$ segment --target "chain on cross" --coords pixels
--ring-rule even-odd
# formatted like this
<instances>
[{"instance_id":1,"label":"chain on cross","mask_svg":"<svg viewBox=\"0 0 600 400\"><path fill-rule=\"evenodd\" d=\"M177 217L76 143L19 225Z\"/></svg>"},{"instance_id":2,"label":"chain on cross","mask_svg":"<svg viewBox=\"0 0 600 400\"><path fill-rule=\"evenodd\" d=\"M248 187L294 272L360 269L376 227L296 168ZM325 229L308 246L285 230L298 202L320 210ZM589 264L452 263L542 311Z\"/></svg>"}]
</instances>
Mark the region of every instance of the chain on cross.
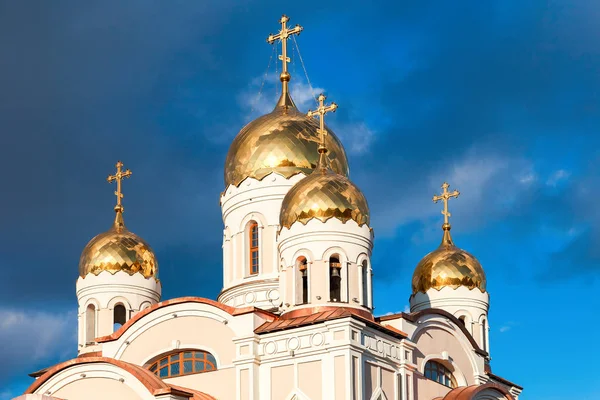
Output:
<instances>
[{"instance_id":1,"label":"chain on cross","mask_svg":"<svg viewBox=\"0 0 600 400\"><path fill-rule=\"evenodd\" d=\"M325 136L327 135L327 131L325 130L324 117L327 112L335 112L339 106L333 101L329 106L325 106L324 102L326 98L325 94L320 94L318 98L319 104L318 108L314 111L310 110L307 112L308 117L318 116L320 125L318 132L320 135L320 141L319 150L325 149Z\"/></svg>"},{"instance_id":2,"label":"chain on cross","mask_svg":"<svg viewBox=\"0 0 600 400\"><path fill-rule=\"evenodd\" d=\"M449 227L449 218L451 214L448 210L448 200L451 198L457 198L460 193L457 189L452 192L448 192L449 184L444 182L442 186L443 191L441 195L433 195L433 202L436 203L441 200L444 204L444 208L441 212L444 216L444 227Z\"/></svg>"},{"instance_id":3,"label":"chain on cross","mask_svg":"<svg viewBox=\"0 0 600 400\"><path fill-rule=\"evenodd\" d=\"M121 203L123 196L122 192L121 183L124 178L128 178L133 174L128 168L126 171L122 171L123 163L119 160L116 165L117 171L115 175L109 175L106 180L110 183L117 180L117 189L114 193L117 197L117 204L114 209L121 212L123 211L123 207Z\"/></svg>"}]
</instances>

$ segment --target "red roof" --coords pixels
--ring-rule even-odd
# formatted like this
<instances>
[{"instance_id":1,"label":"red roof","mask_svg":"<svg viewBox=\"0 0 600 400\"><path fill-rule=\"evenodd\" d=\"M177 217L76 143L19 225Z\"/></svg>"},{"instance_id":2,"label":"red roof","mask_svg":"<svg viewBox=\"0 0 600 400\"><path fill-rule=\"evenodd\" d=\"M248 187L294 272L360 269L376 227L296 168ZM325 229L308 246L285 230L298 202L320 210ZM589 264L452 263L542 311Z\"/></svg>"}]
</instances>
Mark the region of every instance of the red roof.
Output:
<instances>
[{"instance_id":1,"label":"red roof","mask_svg":"<svg viewBox=\"0 0 600 400\"><path fill-rule=\"evenodd\" d=\"M498 392L503 395L506 400L514 400L514 397L510 394L506 388L500 385L492 383L488 383L483 385L473 385L465 387L459 387L452 390L446 394L443 398L441 397L436 398L433 400L470 400L474 399L477 394L485 390L490 389L494 390Z\"/></svg>"},{"instance_id":2,"label":"red roof","mask_svg":"<svg viewBox=\"0 0 600 400\"><path fill-rule=\"evenodd\" d=\"M375 329L379 330L391 336L403 339L407 337L407 334L397 329L387 326L385 326L356 314L355 310L351 308L339 307L335 307L337 309L318 312L305 316L285 319L281 318L268 322L266 322L255 330L255 333L260 334L268 333L304 326L321 323L328 321L349 317L356 319Z\"/></svg>"},{"instance_id":3,"label":"red roof","mask_svg":"<svg viewBox=\"0 0 600 400\"><path fill-rule=\"evenodd\" d=\"M43 375L33 382L31 386L26 390L24 394L32 394L45 382L53 376L61 371L73 366L77 365L99 363L108 363L116 366L132 374L140 382L146 387L148 391L154 395L167 394L172 394L177 396L186 397L190 400L216 400L215 398L207 394L191 389L168 384L147 369L133 364L107 357L93 357L79 357L56 365L48 369Z\"/></svg>"}]
</instances>

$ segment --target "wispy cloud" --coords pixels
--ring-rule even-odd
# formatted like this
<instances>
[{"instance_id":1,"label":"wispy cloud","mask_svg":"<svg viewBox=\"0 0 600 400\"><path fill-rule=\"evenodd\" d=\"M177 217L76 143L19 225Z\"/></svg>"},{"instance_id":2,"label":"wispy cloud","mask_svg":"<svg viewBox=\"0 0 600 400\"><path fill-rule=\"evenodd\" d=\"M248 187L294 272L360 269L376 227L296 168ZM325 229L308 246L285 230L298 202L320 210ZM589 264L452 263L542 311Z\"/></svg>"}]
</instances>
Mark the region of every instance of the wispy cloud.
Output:
<instances>
[{"instance_id":1,"label":"wispy cloud","mask_svg":"<svg viewBox=\"0 0 600 400\"><path fill-rule=\"evenodd\" d=\"M59 358L64 358L76 353L76 316L75 312L53 313L38 311L1 308L0 313L0 343L11 344L3 347L2 356L3 361L0 365L0 375L5 376L14 375L15 372L27 367L31 368L41 362L50 361ZM24 353L28 357L23 357Z\"/></svg>"},{"instance_id":2,"label":"wispy cloud","mask_svg":"<svg viewBox=\"0 0 600 400\"><path fill-rule=\"evenodd\" d=\"M558 169L560 170L557 170L550 176L546 182L547 186L555 186L562 181L566 180L570 177L571 173L563 169Z\"/></svg>"},{"instance_id":3,"label":"wispy cloud","mask_svg":"<svg viewBox=\"0 0 600 400\"><path fill-rule=\"evenodd\" d=\"M261 76L253 79L247 89L244 90L237 96L238 102L244 111L247 112L246 117L248 120L263 115L272 111L281 92L279 78L274 74L267 74L267 76ZM310 109L314 109L317 105L316 98L320 93L324 93L326 90L319 86L313 87L303 80L298 79L290 83L290 93L296 105L301 111L306 112Z\"/></svg>"}]
</instances>

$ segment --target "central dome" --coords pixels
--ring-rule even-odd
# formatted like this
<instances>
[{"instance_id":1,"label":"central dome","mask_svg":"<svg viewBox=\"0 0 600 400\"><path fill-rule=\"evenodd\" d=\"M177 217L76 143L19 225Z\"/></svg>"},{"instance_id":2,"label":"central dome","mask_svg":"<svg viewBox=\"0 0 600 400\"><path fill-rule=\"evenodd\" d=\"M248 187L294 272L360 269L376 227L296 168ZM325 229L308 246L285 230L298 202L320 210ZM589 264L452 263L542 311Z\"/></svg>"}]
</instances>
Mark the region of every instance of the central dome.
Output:
<instances>
[{"instance_id":1,"label":"central dome","mask_svg":"<svg viewBox=\"0 0 600 400\"><path fill-rule=\"evenodd\" d=\"M349 220L353 220L360 226L369 223L369 210L366 198L357 186L352 183L347 177L336 173L330 169L325 154L321 154L322 160L312 174L295 184L288 192L283 200L280 215L280 224L281 228L285 227L289 229L296 221L305 224L314 218L325 222L331 218L336 218L345 223Z\"/></svg>"},{"instance_id":2,"label":"central dome","mask_svg":"<svg viewBox=\"0 0 600 400\"><path fill-rule=\"evenodd\" d=\"M107 271L114 274L121 270L131 275L136 273L140 273L146 278L154 277L158 279L158 266L155 255L149 245L143 239L126 229L119 214L117 220L112 228L108 231L98 235L91 240L84 249L81 256L79 266L79 273L81 277L85 277L89 273L97 275L103 271Z\"/></svg>"},{"instance_id":3,"label":"central dome","mask_svg":"<svg viewBox=\"0 0 600 400\"><path fill-rule=\"evenodd\" d=\"M288 94L284 93L273 111L256 119L245 126L235 138L228 152L225 165L225 186L231 185L238 186L244 179L251 177L260 180L273 172L288 178L299 173L310 174L317 165L319 155L317 151L319 140L317 132L319 125L313 118L308 117L297 109ZM326 145L329 150L329 157L333 171L344 176L349 176L348 163L344 149L340 141L332 131L327 128Z\"/></svg>"}]
</instances>

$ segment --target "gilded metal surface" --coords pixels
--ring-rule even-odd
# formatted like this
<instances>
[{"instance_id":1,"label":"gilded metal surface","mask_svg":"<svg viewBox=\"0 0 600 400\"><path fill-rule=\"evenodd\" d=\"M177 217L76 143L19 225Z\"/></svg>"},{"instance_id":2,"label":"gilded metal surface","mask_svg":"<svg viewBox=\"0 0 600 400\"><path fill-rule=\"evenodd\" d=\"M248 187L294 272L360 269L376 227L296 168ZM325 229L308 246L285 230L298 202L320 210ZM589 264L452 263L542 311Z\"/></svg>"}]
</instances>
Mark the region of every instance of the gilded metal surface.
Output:
<instances>
[{"instance_id":1,"label":"gilded metal surface","mask_svg":"<svg viewBox=\"0 0 600 400\"><path fill-rule=\"evenodd\" d=\"M320 163L319 167L310 175L294 185L286 195L283 201L280 216L280 226L290 228L292 224L298 221L304 224L314 218L318 219L324 222L331 218L336 218L344 222L352 219L360 225L369 224L369 210L367 201L362 192L346 177L336 173L327 167L322 168ZM321 153L321 159L327 159L326 152ZM326 165L326 161L321 162Z\"/></svg>"},{"instance_id":2,"label":"gilded metal surface","mask_svg":"<svg viewBox=\"0 0 600 400\"><path fill-rule=\"evenodd\" d=\"M321 93L318 98L319 104L318 108L315 111L309 110L306 116L310 117L317 116L319 119L319 127L318 131L320 138L319 152L326 151L325 136L328 134L324 127L324 118L326 113L331 112L335 112L339 106L333 102L328 106L324 106L324 100L327 98Z\"/></svg>"},{"instance_id":3,"label":"gilded metal surface","mask_svg":"<svg viewBox=\"0 0 600 400\"><path fill-rule=\"evenodd\" d=\"M414 272L412 280L412 290L413 294L420 292L424 293L431 288L439 290L445 287L451 287L455 289L462 286L472 289L477 288L483 293L486 289L486 279L484 271L478 260L469 253L455 246L452 240L450 232L451 226L449 222L448 199L459 196L459 191L448 192L449 184L445 182L442 186L443 191L441 195L432 197L435 204L441 199L444 203L444 209L440 212L444 215L443 236L442 242L436 250L426 255L418 264Z\"/></svg>"},{"instance_id":4,"label":"gilded metal surface","mask_svg":"<svg viewBox=\"0 0 600 400\"><path fill-rule=\"evenodd\" d=\"M124 208L121 201L123 197L121 186L122 180L131 176L131 170L122 171L123 164L120 160L116 165L117 171L115 175L108 176L107 181L111 183L117 181L117 189L114 193L117 197L117 204L114 208L116 214L113 226L109 231L98 235L91 240L84 249L80 258L79 269L80 276L84 277L90 273L97 275L103 271L107 271L113 274L121 270L131 275L139 272L145 277L158 279L158 267L155 255L149 245L142 239L126 229L123 218Z\"/></svg>"},{"instance_id":5,"label":"gilded metal surface","mask_svg":"<svg viewBox=\"0 0 600 400\"><path fill-rule=\"evenodd\" d=\"M286 26L289 19L285 14L280 18L281 29L277 35L270 34L267 39L267 43L272 44L276 41L281 41L282 49L282 54L278 56L282 63L282 71L280 77L282 84L282 93L286 94L289 93L288 85L290 80L290 75L287 69L287 65L290 61L290 59L287 55L287 41L290 36L295 34L299 35L304 28L297 24L294 28L290 29Z\"/></svg>"},{"instance_id":6,"label":"gilded metal surface","mask_svg":"<svg viewBox=\"0 0 600 400\"><path fill-rule=\"evenodd\" d=\"M119 228L113 227L107 232L100 234L93 238L85 248L80 258L79 269L80 276L84 277L89 273L96 275L103 271L108 271L113 274L119 271L123 271L131 275L139 272L146 278L154 277L158 279L158 265L154 253L148 244L142 239L128 230L124 227Z\"/></svg>"},{"instance_id":7,"label":"gilded metal surface","mask_svg":"<svg viewBox=\"0 0 600 400\"><path fill-rule=\"evenodd\" d=\"M461 286L467 287L470 289L478 288L481 292L485 292L486 288L486 279L484 271L478 260L473 256L467 252L455 246L451 239L449 227L444 233L444 237L439 248L425 256L419 263L414 272L412 280L412 290L413 294L420 292L424 293L431 288L438 290L448 286L455 289Z\"/></svg>"},{"instance_id":8,"label":"gilded metal surface","mask_svg":"<svg viewBox=\"0 0 600 400\"><path fill-rule=\"evenodd\" d=\"M460 194L459 190L454 190L454 192L448 192L449 184L445 181L442 186L443 191L441 195L433 195L433 202L436 203L441 200L442 200L444 204L444 208L441 212L444 217L444 225L449 225L449 218L451 214L448 210L448 200L453 197L457 198Z\"/></svg>"},{"instance_id":9,"label":"gilded metal surface","mask_svg":"<svg viewBox=\"0 0 600 400\"><path fill-rule=\"evenodd\" d=\"M225 165L225 184L238 186L244 179L250 177L260 180L271 173L275 172L287 178L302 172L308 175L314 170L318 161L319 136L317 132L320 126L318 122L302 113L294 106L290 96L283 94L273 112L260 117L246 125L235 138L229 150ZM344 149L340 141L332 131L325 127L328 134L325 140L327 146L333 171L348 177L348 163ZM287 107L280 106L287 103Z\"/></svg>"}]
</instances>

